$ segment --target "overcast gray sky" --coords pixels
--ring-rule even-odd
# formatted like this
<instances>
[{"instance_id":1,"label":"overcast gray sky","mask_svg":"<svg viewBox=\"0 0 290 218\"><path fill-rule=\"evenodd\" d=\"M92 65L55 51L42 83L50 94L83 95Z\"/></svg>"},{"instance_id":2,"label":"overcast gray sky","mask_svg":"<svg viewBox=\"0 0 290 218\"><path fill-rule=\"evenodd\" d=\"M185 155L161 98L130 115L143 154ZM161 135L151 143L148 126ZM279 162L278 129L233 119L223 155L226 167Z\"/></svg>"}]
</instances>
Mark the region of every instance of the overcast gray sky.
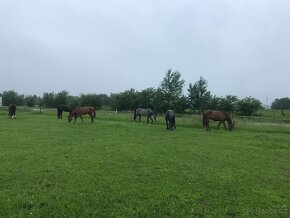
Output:
<instances>
[{"instance_id":1,"label":"overcast gray sky","mask_svg":"<svg viewBox=\"0 0 290 218\"><path fill-rule=\"evenodd\" d=\"M251 96L259 99L266 104L267 95L270 102L275 98L290 97L290 0L180 0L176 1L160 0L108 0L104 1L88 0L0 0L0 92L13 90L26 95L35 94L41 96L45 92L58 92L65 89L72 95L92 93L117 93L132 88L139 90L159 86L168 69L179 71L186 82L183 93L187 94L188 83L195 83L202 75L208 82L208 89L217 96L236 95L240 98Z\"/></svg>"}]
</instances>

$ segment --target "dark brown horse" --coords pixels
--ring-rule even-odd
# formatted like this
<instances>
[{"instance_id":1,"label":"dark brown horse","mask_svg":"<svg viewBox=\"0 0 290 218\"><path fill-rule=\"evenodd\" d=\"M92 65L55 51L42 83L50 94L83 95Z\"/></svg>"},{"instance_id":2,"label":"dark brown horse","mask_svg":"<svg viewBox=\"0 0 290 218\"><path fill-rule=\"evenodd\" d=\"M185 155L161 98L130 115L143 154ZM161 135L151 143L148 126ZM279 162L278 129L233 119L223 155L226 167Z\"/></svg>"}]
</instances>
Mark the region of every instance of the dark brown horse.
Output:
<instances>
[{"instance_id":1,"label":"dark brown horse","mask_svg":"<svg viewBox=\"0 0 290 218\"><path fill-rule=\"evenodd\" d=\"M209 125L209 121L210 119L214 121L219 121L218 128L220 127L221 123L223 124L226 131L228 130L230 131L233 129L234 125L234 120L233 122L229 114L229 113L223 111L219 111L207 110L203 112L203 125L208 131L210 130ZM228 124L228 128L226 127L225 122L226 120Z\"/></svg>"},{"instance_id":2,"label":"dark brown horse","mask_svg":"<svg viewBox=\"0 0 290 218\"><path fill-rule=\"evenodd\" d=\"M12 119L15 119L16 117L16 105L14 104L9 104L8 109L8 117Z\"/></svg>"},{"instance_id":3,"label":"dark brown horse","mask_svg":"<svg viewBox=\"0 0 290 218\"><path fill-rule=\"evenodd\" d=\"M74 109L74 110L70 112L68 118L68 122L71 122L73 117L74 117L74 125L78 117L80 117L82 121L83 124L83 122L82 115L86 115L86 114L90 115L91 119L91 123L94 123L94 119L96 116L96 112L94 108L90 106L86 106L88 107L78 107Z\"/></svg>"},{"instance_id":4,"label":"dark brown horse","mask_svg":"<svg viewBox=\"0 0 290 218\"><path fill-rule=\"evenodd\" d=\"M58 119L62 119L62 115L63 111L68 112L74 111L72 110L75 108L69 105L60 104L57 109L57 115Z\"/></svg>"}]
</instances>

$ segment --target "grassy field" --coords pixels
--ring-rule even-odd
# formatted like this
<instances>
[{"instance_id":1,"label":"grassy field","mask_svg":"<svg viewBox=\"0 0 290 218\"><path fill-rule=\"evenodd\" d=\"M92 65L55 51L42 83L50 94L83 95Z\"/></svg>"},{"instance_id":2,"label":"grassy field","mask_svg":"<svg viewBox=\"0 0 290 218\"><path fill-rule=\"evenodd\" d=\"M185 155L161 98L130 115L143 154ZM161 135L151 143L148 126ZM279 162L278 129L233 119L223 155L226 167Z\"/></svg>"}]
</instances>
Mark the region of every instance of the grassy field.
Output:
<instances>
[{"instance_id":1,"label":"grassy field","mask_svg":"<svg viewBox=\"0 0 290 218\"><path fill-rule=\"evenodd\" d=\"M290 127L286 125L253 123L247 120L237 120L237 128L232 132L215 129L216 124L211 123L212 131L207 132L201 128L200 116L177 117L176 123L177 127L176 131L167 131L162 117L153 125L131 123L129 114L119 114L98 112L95 124L90 124L89 117L85 117L83 125L79 119L74 126L65 119L57 120L55 111L46 111L39 115L37 111L23 110L17 113L17 120L8 120L6 111L0 111L0 132L1 136L0 149L0 217L172 217L290 217Z\"/></svg>"}]
</instances>

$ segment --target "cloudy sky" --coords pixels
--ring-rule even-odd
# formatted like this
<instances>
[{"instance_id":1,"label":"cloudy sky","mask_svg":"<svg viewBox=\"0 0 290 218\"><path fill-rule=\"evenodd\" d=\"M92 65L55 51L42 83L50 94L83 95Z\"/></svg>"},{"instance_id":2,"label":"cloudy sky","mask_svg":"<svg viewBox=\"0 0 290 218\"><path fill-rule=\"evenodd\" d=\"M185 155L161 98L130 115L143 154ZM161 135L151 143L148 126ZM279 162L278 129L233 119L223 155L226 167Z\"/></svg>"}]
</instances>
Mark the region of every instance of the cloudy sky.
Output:
<instances>
[{"instance_id":1,"label":"cloudy sky","mask_svg":"<svg viewBox=\"0 0 290 218\"><path fill-rule=\"evenodd\" d=\"M202 75L208 82L208 89L217 96L236 95L240 98L251 96L259 99L265 104L267 98L271 101L276 98L290 97L290 0L180 0L176 1L160 0L108 0L104 1L92 0L0 0L0 92L13 90L26 95L35 94L41 96L45 92L58 92L65 89L74 96L83 93L116 93L132 88L139 90L159 86L168 69L179 71L186 82L183 93L187 94L188 83L195 83Z\"/></svg>"}]
</instances>

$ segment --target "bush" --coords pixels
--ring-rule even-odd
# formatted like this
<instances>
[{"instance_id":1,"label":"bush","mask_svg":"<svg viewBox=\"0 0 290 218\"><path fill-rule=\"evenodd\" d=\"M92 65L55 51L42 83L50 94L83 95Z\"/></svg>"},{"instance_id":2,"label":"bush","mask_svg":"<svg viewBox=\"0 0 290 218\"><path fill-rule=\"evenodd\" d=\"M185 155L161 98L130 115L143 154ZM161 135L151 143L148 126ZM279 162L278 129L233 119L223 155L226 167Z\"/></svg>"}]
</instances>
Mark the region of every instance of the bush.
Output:
<instances>
[{"instance_id":1,"label":"bush","mask_svg":"<svg viewBox=\"0 0 290 218\"><path fill-rule=\"evenodd\" d=\"M238 101L237 106L237 113L240 115L250 116L257 112L258 110L262 108L261 103L260 101L254 98L250 97L247 97L243 99Z\"/></svg>"}]
</instances>

